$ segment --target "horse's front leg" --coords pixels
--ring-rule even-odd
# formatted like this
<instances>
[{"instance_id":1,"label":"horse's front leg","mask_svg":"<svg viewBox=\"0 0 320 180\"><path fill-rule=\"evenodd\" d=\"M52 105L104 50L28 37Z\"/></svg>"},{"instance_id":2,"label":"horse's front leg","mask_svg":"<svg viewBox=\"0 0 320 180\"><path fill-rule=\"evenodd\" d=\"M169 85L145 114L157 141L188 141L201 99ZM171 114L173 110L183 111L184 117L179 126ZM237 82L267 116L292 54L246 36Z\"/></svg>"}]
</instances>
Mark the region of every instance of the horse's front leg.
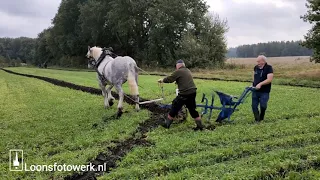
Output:
<instances>
[{"instance_id":1,"label":"horse's front leg","mask_svg":"<svg viewBox=\"0 0 320 180\"><path fill-rule=\"evenodd\" d=\"M108 103L111 107L114 103L113 102L115 99L112 95L111 91L114 86L112 85L111 85L106 89L108 98Z\"/></svg>"},{"instance_id":2,"label":"horse's front leg","mask_svg":"<svg viewBox=\"0 0 320 180\"><path fill-rule=\"evenodd\" d=\"M116 85L116 89L117 89L119 95L118 110L117 114L117 118L120 118L123 113L123 107L124 93L122 88L121 85Z\"/></svg>"},{"instance_id":3,"label":"horse's front leg","mask_svg":"<svg viewBox=\"0 0 320 180\"><path fill-rule=\"evenodd\" d=\"M107 96L106 95L106 89L104 84L100 82L99 81L99 86L102 92L103 97Z\"/></svg>"},{"instance_id":4,"label":"horse's front leg","mask_svg":"<svg viewBox=\"0 0 320 180\"><path fill-rule=\"evenodd\" d=\"M108 94L107 94L105 85L100 82L99 85L102 91L102 94L104 98L104 105L105 109L109 108L110 106L108 100Z\"/></svg>"}]
</instances>

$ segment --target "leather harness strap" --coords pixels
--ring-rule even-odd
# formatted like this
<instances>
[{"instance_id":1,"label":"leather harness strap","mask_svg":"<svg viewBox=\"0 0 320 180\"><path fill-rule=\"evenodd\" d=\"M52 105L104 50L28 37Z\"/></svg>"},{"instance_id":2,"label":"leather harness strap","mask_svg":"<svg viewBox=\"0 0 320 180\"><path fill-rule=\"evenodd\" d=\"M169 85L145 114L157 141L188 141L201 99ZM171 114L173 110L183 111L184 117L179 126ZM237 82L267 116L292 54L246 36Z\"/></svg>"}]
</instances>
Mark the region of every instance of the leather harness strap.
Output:
<instances>
[{"instance_id":1,"label":"leather harness strap","mask_svg":"<svg viewBox=\"0 0 320 180\"><path fill-rule=\"evenodd\" d=\"M102 74L99 72L98 68L108 54L109 55L111 56L112 55L110 51L107 52L106 50L103 50L102 54L100 56L96 62L94 58L90 58L92 59L90 61L93 66L95 70L98 74L99 78L101 82L106 83L108 82L103 73L105 68L110 61L106 63L106 64L103 69Z\"/></svg>"}]
</instances>

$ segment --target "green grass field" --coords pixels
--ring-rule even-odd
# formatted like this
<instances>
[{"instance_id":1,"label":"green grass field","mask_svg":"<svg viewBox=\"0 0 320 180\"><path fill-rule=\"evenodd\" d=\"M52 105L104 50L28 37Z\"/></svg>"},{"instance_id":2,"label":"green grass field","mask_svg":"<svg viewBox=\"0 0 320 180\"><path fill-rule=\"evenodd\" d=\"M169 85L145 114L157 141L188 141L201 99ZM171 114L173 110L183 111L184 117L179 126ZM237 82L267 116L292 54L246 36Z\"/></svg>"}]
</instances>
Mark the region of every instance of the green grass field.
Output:
<instances>
[{"instance_id":1,"label":"green grass field","mask_svg":"<svg viewBox=\"0 0 320 180\"><path fill-rule=\"evenodd\" d=\"M132 107L127 105L125 107L131 114L124 114L122 119L114 121L108 119L117 111L115 106L112 110L106 111L103 107L103 103L100 96L91 95L86 93L71 90L66 88L62 88L37 80L13 75L0 71L0 120L1 138L0 149L1 153L0 160L0 175L1 179L48 179L51 177L60 178L70 174L62 172L48 173L33 173L9 172L9 149L20 149L24 150L24 161L29 164L47 164L60 163L85 165L100 153L106 151L107 147L113 146L112 141L116 140L121 141L131 136L140 122L142 122L148 118L148 112L144 110L137 114Z\"/></svg>"},{"instance_id":2,"label":"green grass field","mask_svg":"<svg viewBox=\"0 0 320 180\"><path fill-rule=\"evenodd\" d=\"M160 127L149 133L147 139L154 144L149 147L136 147L117 163L118 167L98 179L238 179L320 179L319 167L320 161L320 105L319 89L273 85L265 122L254 124L251 112L250 97L232 117L235 123L219 126L213 131L193 132L191 128L195 125L190 119L186 123L173 125L169 130ZM104 152L108 146L112 146L111 140L125 140L137 127L139 122L148 119L149 115L145 110L139 113L135 113L132 106L124 106L131 114L126 114L119 120L103 121L117 111L114 106L111 110L103 110L103 98L81 92L59 87L37 80L13 75L0 71L0 97L1 101L0 118L4 126L0 126L5 138L2 139L0 148L2 152L0 162L1 176L10 179L15 178L46 179L50 177L60 178L68 173L8 173L8 149L21 148L25 150L30 163L39 163L66 162L70 164L86 164L100 152ZM28 68L7 68L13 71L23 73L49 77L91 87L98 87L95 72L81 72ZM240 95L248 83L199 80L195 80L198 90L197 100L199 104L202 93L210 95L214 89L230 94ZM160 97L161 93L156 81L161 77L153 76L139 76L140 96L144 98L153 99ZM164 89L166 99L161 103L170 103L175 95L175 84L166 84ZM219 111L215 111L211 121L215 120ZM91 128L94 123L98 124L98 129ZM216 96L216 105L220 104ZM129 92L126 84L125 91Z\"/></svg>"}]
</instances>

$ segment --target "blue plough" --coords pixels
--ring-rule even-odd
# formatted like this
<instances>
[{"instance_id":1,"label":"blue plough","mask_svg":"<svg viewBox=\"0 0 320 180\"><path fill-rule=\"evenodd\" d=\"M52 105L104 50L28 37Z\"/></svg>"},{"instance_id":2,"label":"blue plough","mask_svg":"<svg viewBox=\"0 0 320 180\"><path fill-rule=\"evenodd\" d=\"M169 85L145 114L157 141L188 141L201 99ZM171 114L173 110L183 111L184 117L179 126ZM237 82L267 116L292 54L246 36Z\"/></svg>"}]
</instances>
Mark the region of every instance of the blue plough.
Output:
<instances>
[{"instance_id":1,"label":"blue plough","mask_svg":"<svg viewBox=\"0 0 320 180\"><path fill-rule=\"evenodd\" d=\"M214 91L219 97L221 105L219 107L214 105L214 92L212 95L211 100L209 105L209 99L205 96L207 95L203 94L201 104L198 104L197 107L202 108L202 115L204 115L208 114L208 120L210 120L212 115L213 110L220 110L220 112L216 120L216 122L221 122L224 120L228 119L229 122L231 122L230 118L233 113L238 110L237 108L240 104L244 103L245 99L249 96L251 92L255 90L255 88L253 87L246 87L242 94L238 97L226 94L219 91ZM161 105L162 108L170 109L172 105Z\"/></svg>"}]
</instances>

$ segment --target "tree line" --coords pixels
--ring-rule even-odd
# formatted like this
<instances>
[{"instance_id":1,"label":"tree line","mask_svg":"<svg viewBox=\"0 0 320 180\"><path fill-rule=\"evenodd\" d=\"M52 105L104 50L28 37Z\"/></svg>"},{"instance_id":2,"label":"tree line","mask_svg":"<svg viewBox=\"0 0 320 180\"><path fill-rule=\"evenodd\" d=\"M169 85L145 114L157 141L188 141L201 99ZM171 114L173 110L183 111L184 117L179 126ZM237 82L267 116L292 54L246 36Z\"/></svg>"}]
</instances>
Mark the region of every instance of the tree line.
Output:
<instances>
[{"instance_id":1,"label":"tree line","mask_svg":"<svg viewBox=\"0 0 320 180\"><path fill-rule=\"evenodd\" d=\"M87 63L85 56L87 52L87 46L113 47L116 54L132 56L136 60L139 65L147 66L170 67L178 59L184 59L189 67L205 67L219 65L223 64L227 50L225 35L228 29L226 20L220 19L218 15L208 13L208 7L205 1L201 0L137 0L133 1L129 0L62 0L57 13L52 21L52 26L45 29L40 33L36 39L28 39L29 45L25 44L24 38L13 39L5 38L4 42L5 52L1 54L7 61L15 59L19 59L23 62L27 61L36 65L46 63L50 65L54 65L66 67L84 67ZM24 56L20 55L24 50L28 50ZM20 42L19 48L15 45Z\"/></svg>"},{"instance_id":2,"label":"tree line","mask_svg":"<svg viewBox=\"0 0 320 180\"><path fill-rule=\"evenodd\" d=\"M87 52L87 46L113 47L116 54L123 55L127 55L133 57L139 65L149 66L170 67L178 59L185 59L188 66L195 67L203 67L212 66L223 63L227 50L225 36L226 31L228 30L226 21L222 20L216 15L209 15L206 3L202 0L137 0L133 1L129 0L62 0L57 13L52 22L52 27L47 28L39 34L35 48L35 54L34 61L37 63L46 61L53 65L64 66L83 66L87 63L84 57Z\"/></svg>"},{"instance_id":3,"label":"tree line","mask_svg":"<svg viewBox=\"0 0 320 180\"><path fill-rule=\"evenodd\" d=\"M230 48L227 55L229 57L238 57L243 58L256 57L261 54L263 54L269 57L273 57L292 56L312 56L313 52L312 50L305 47L301 45L302 41L272 41L274 42L262 43L255 44L249 45L242 45L235 48Z\"/></svg>"},{"instance_id":4,"label":"tree line","mask_svg":"<svg viewBox=\"0 0 320 180\"><path fill-rule=\"evenodd\" d=\"M19 37L21 38L0 38L0 66L17 66L22 64L20 63L32 63L34 59L36 39L24 37Z\"/></svg>"}]
</instances>

